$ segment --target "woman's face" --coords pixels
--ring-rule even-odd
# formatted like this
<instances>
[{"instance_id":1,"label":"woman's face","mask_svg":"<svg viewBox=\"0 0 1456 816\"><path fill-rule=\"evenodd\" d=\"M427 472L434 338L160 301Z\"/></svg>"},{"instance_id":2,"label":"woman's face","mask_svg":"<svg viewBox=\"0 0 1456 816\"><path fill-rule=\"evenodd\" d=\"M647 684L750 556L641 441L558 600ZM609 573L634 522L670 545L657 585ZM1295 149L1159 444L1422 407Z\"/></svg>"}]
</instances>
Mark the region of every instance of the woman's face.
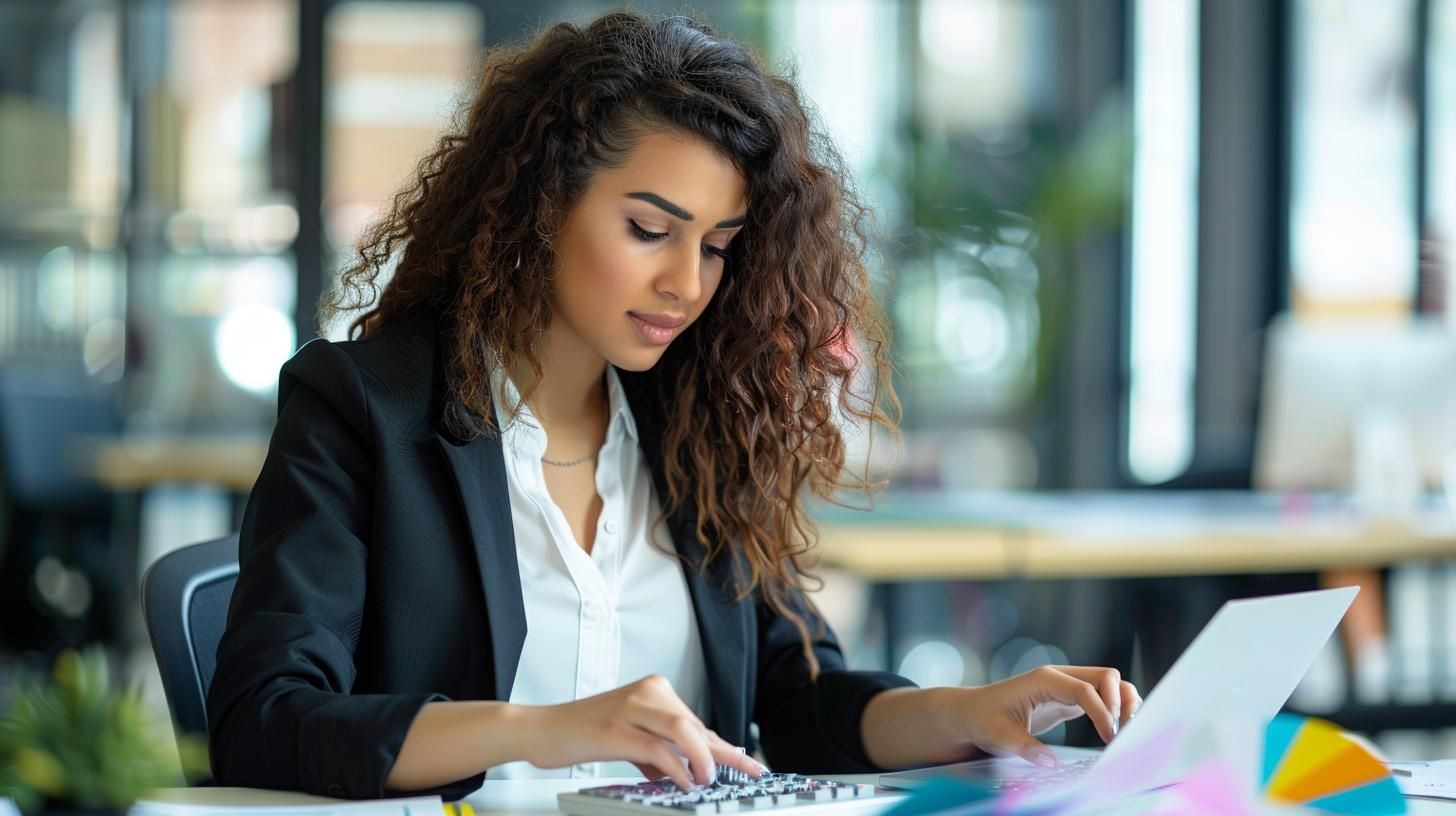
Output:
<instances>
[{"instance_id":1,"label":"woman's face","mask_svg":"<svg viewBox=\"0 0 1456 816\"><path fill-rule=\"evenodd\" d=\"M692 137L654 131L642 137L623 165L598 172L571 211L555 243L558 257L557 282L552 298L554 341L564 346L577 345L626 370L642 371L654 366L668 345L703 313L721 282L725 261L723 257L743 222L747 204L747 183L733 164L704 142Z\"/></svg>"}]
</instances>

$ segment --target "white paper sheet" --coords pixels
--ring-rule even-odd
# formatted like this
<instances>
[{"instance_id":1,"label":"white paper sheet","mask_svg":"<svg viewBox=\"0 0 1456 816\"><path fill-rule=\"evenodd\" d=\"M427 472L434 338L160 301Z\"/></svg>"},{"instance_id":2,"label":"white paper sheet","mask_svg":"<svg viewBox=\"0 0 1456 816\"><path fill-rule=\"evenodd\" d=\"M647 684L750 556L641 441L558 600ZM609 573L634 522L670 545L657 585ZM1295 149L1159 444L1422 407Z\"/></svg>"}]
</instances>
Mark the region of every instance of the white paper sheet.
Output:
<instances>
[{"instance_id":1,"label":"white paper sheet","mask_svg":"<svg viewBox=\"0 0 1456 816\"><path fill-rule=\"evenodd\" d=\"M1392 770L1396 783L1406 797L1456 801L1456 760L1435 760L1423 762L1391 762L1387 763Z\"/></svg>"},{"instance_id":2,"label":"white paper sheet","mask_svg":"<svg viewBox=\"0 0 1456 816\"><path fill-rule=\"evenodd\" d=\"M342 800L285 791L230 787L172 788L154 791L134 805L128 816L202 816L206 814L221 814L225 816L441 816L444 812L442 798L435 796L372 800Z\"/></svg>"}]
</instances>

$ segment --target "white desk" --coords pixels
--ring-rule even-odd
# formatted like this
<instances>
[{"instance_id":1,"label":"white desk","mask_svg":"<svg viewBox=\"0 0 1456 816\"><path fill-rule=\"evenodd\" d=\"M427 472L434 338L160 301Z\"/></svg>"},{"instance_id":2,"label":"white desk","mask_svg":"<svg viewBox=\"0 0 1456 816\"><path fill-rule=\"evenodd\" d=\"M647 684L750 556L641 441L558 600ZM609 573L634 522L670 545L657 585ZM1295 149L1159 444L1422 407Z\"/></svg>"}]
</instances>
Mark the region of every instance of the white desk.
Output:
<instances>
[{"instance_id":1,"label":"white desk","mask_svg":"<svg viewBox=\"0 0 1456 816\"><path fill-rule=\"evenodd\" d=\"M636 781L630 780L600 779L596 780L516 780L489 782L480 790L466 798L480 816L541 816L560 813L556 806L556 794L582 787ZM262 805L315 804L332 801L324 798L273 791L253 791L237 788L195 788L166 790L159 799L194 804L237 805L253 804ZM1410 816L1453 816L1456 812L1456 802L1444 802L1410 799L1407 803ZM801 806L784 811L785 815L799 813L808 816L815 812L833 812L833 802L820 806ZM862 783L874 783L878 774L863 775L830 775L823 778ZM1138 813L1134 802L1132 808L1121 813ZM877 809L856 812L865 814L881 812ZM885 809L894 803L887 800Z\"/></svg>"},{"instance_id":2,"label":"white desk","mask_svg":"<svg viewBox=\"0 0 1456 816\"><path fill-rule=\"evenodd\" d=\"M479 816L541 816L560 813L557 806L557 794L589 787L640 782L640 778L627 778L515 780L487 781L483 787L466 798ZM290 792L241 788L175 788L156 791L148 800L191 805L221 807L323 805L340 800ZM794 806L783 813L816 816L845 812L844 803L827 802L822 804ZM881 807L854 808L854 814L868 816L882 812L900 801L903 797L887 798ZM866 783L875 783L879 774L816 777Z\"/></svg>"}]
</instances>

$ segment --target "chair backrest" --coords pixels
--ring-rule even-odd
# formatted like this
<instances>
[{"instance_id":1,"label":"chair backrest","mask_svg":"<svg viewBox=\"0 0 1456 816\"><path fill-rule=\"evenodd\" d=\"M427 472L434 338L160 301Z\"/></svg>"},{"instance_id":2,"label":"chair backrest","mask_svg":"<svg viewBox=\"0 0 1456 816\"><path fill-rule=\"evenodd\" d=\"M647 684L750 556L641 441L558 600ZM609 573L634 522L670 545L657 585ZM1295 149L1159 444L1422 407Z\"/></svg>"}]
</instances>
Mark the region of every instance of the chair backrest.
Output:
<instances>
[{"instance_id":1,"label":"chair backrest","mask_svg":"<svg viewBox=\"0 0 1456 816\"><path fill-rule=\"evenodd\" d=\"M191 734L205 737L208 728L205 699L216 665L216 652L225 627L228 608L238 573L238 534L220 539L187 546L166 554L148 567L143 577L141 591L145 619L177 736Z\"/></svg>"}]
</instances>

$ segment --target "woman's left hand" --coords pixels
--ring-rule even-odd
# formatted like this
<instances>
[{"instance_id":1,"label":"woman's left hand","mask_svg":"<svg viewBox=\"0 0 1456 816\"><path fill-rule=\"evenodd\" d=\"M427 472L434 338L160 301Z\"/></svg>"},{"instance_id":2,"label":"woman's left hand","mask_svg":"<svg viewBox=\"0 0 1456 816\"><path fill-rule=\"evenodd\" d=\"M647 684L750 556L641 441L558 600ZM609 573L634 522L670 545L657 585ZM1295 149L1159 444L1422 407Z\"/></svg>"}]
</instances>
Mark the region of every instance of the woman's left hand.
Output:
<instances>
[{"instance_id":1,"label":"woman's left hand","mask_svg":"<svg viewBox=\"0 0 1456 816\"><path fill-rule=\"evenodd\" d=\"M1068 666L1044 666L987 686L937 690L953 694L941 711L954 735L993 755L1015 755L1047 768L1056 766L1055 754L1034 736L1070 719L1086 714L1105 743L1112 741L1120 726L1133 716L1142 701L1133 684L1122 680L1117 669Z\"/></svg>"}]
</instances>

